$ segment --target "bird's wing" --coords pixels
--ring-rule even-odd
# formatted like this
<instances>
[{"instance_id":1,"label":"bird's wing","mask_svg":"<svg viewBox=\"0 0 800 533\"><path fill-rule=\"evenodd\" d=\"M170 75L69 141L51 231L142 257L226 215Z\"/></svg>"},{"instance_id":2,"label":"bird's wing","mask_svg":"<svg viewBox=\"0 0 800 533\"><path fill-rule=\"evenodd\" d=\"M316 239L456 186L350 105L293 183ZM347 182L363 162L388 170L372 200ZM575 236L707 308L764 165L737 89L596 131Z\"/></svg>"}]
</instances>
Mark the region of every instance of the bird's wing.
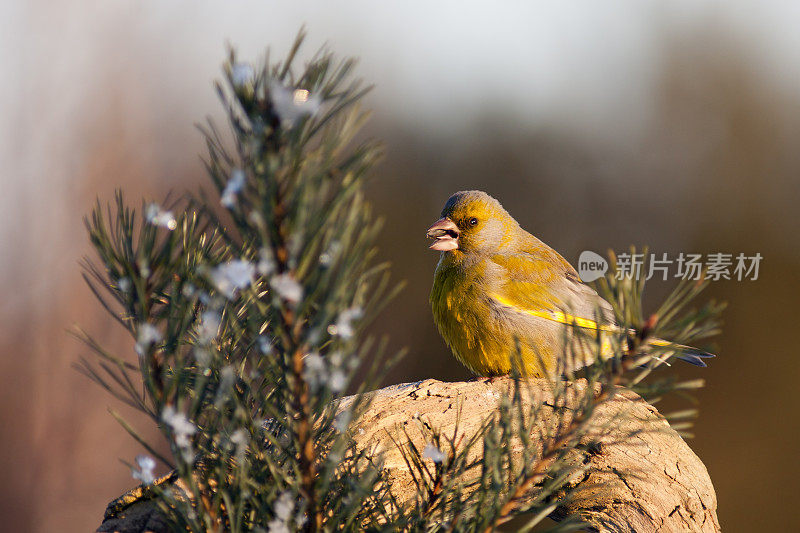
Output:
<instances>
[{"instance_id":1,"label":"bird's wing","mask_svg":"<svg viewBox=\"0 0 800 533\"><path fill-rule=\"evenodd\" d=\"M504 281L495 284L489 296L502 306L523 314L581 328L619 333L622 329L615 324L613 309L593 288L582 282L573 267L554 251L548 249L541 252L494 256L491 261L501 272L497 278ZM650 344L658 346L670 346L676 349L678 358L699 366L707 366L703 360L714 355L691 347L672 343L661 339L651 339Z\"/></svg>"},{"instance_id":2,"label":"bird's wing","mask_svg":"<svg viewBox=\"0 0 800 533\"><path fill-rule=\"evenodd\" d=\"M497 255L492 258L494 265L503 272L496 278L504 281L495 284L489 296L502 305L512 308L519 312L534 316L581 327L595 329L613 329L613 312L610 304L600 297L595 290L581 281L576 271L555 251L545 250L553 253L521 253L510 255Z\"/></svg>"}]
</instances>

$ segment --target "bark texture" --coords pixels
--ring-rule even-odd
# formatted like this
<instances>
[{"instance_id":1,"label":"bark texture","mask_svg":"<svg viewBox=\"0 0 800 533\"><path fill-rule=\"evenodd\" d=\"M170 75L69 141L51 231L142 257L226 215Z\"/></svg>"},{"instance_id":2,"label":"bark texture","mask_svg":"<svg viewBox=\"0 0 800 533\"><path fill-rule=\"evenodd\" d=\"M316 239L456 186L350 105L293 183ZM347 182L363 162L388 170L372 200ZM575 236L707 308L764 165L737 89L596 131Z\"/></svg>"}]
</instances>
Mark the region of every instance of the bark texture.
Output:
<instances>
[{"instance_id":1,"label":"bark texture","mask_svg":"<svg viewBox=\"0 0 800 533\"><path fill-rule=\"evenodd\" d=\"M685 531L715 532L720 530L716 512L716 496L705 466L684 441L660 415L656 409L631 392L624 391L603 405L597 414L599 422L613 420L619 431L600 438L600 446L595 446L588 467L569 482L575 490L567 505L553 512L554 519L576 513L598 531L630 532ZM460 406L459 434L470 435L496 410L498 401L511 385L509 378L497 378L491 381L448 383L433 380L397 385L374 391L371 407L352 427L357 444L382 454L393 492L400 502L412 502L416 489L402 457L392 441L404 442L403 427L420 449L426 445L413 419L418 418L447 435L452 435ZM110 503L99 531L141 532L146 531L164 531L162 521L141 489L137 489ZM532 380L532 394L523 401L548 403L549 396L547 382L543 380ZM640 431L633 437L620 441L618 436ZM587 385L580 381L572 385L577 392ZM542 418L556 417L552 411L545 409ZM482 453L477 445L472 453ZM162 482L173 482L168 476Z\"/></svg>"}]
</instances>

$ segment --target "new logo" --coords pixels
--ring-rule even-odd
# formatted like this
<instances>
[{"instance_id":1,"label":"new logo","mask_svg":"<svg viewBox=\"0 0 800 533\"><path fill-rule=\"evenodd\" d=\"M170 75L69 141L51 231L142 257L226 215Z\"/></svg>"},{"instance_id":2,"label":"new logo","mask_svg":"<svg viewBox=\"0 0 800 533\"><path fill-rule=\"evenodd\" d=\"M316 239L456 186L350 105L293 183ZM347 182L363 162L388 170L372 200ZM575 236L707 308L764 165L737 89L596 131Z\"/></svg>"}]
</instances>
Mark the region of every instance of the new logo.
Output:
<instances>
[{"instance_id":1,"label":"new logo","mask_svg":"<svg viewBox=\"0 0 800 533\"><path fill-rule=\"evenodd\" d=\"M578 272L580 277L583 282L591 282L596 280L605 275L608 270L608 264L605 258L594 252L586 250L586 251L581 252L578 262Z\"/></svg>"}]
</instances>

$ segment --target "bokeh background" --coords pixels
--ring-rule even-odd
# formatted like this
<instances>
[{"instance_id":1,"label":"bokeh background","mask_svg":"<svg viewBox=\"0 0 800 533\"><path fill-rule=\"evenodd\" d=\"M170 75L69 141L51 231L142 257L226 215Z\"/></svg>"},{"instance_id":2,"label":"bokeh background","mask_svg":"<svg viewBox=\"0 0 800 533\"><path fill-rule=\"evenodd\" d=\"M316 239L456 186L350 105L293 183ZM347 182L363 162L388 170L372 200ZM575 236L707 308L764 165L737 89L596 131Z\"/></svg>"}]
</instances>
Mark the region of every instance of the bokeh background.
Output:
<instances>
[{"instance_id":1,"label":"bokeh background","mask_svg":"<svg viewBox=\"0 0 800 533\"><path fill-rule=\"evenodd\" d=\"M119 458L129 460L141 451L106 411L109 406L147 426L70 367L87 350L66 332L78 323L118 351L132 353L132 344L95 303L80 277L79 259L89 252L81 219L96 198L111 199L115 188L123 187L131 199L154 198L207 184L197 156L205 149L195 125L207 115L222 118L211 83L220 73L226 42L236 46L243 58L260 58L269 44L277 57L285 52L302 23L309 30L308 54L326 42L339 54L361 57L360 74L376 87L367 102L375 113L366 133L385 140L388 152L368 191L378 213L386 218L381 254L393 263L395 276L410 283L376 327L411 352L387 381L469 378L436 334L426 301L437 256L427 249L424 232L452 191L480 187L499 198L519 222L574 262L583 249L602 251L647 244L656 252L758 252L764 255L759 280L714 282L708 296L728 300L725 332L717 341L719 356L707 370L681 369L684 375L706 377L709 386L699 394L701 413L691 445L707 466L718 493L720 520L726 531L800 531L800 515L788 503L800 497L797 334L800 260L800 31L800 5L787 2L617 1L574 3L492 2L115 2L6 0L0 4L0 343L0 518L6 531L90 531L99 524L106 502L135 484ZM652 283L647 296L653 306L669 288L668 283Z\"/></svg>"}]
</instances>

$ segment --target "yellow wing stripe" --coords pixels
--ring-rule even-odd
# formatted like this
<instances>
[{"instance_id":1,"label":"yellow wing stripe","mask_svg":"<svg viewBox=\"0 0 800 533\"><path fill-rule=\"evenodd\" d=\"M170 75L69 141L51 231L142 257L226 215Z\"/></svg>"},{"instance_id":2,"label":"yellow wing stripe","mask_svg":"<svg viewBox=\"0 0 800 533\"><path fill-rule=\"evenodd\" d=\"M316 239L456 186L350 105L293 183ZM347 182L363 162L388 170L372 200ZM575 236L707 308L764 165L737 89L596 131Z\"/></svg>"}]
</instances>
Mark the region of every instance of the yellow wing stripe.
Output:
<instances>
[{"instance_id":1,"label":"yellow wing stripe","mask_svg":"<svg viewBox=\"0 0 800 533\"><path fill-rule=\"evenodd\" d=\"M553 321L572 326L574 325L582 328L591 329L614 332L619 331L619 328L609 325L598 325L596 321L576 316L559 311L544 311L521 308L517 306L509 300L497 294L490 294L496 301L502 305L528 315Z\"/></svg>"},{"instance_id":2,"label":"yellow wing stripe","mask_svg":"<svg viewBox=\"0 0 800 533\"><path fill-rule=\"evenodd\" d=\"M521 308L515 305L508 299L496 294L490 295L499 303L516 311L532 316L542 318L571 326L577 326L583 328L595 330L599 328L602 331L617 333L620 332L620 328L616 326L603 324L599 325L595 321L576 316L559 311L543 311ZM681 345L677 345L669 341L657 338L648 340L648 344L655 346L668 347L687 348Z\"/></svg>"},{"instance_id":3,"label":"yellow wing stripe","mask_svg":"<svg viewBox=\"0 0 800 533\"><path fill-rule=\"evenodd\" d=\"M671 342L661 339L652 339L647 342L652 345L659 346L663 346L682 347L682 345L677 345Z\"/></svg>"}]
</instances>

